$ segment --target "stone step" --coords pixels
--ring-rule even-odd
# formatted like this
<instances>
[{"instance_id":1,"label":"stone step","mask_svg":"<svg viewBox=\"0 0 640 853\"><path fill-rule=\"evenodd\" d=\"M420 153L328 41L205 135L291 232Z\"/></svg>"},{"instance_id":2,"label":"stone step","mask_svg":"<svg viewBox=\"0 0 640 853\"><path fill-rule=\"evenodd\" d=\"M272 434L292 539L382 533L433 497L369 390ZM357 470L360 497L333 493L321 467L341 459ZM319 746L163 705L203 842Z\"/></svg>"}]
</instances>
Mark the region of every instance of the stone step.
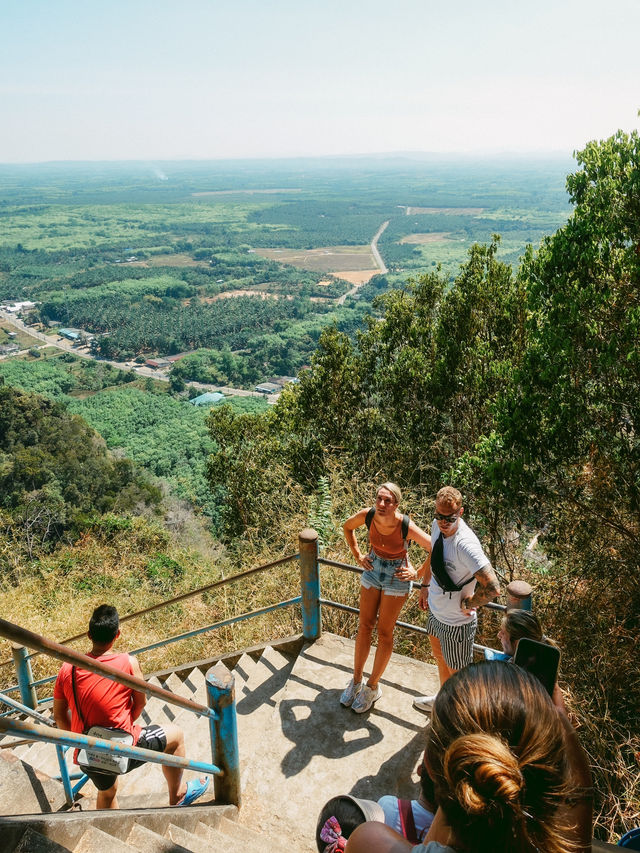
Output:
<instances>
[{"instance_id":1,"label":"stone step","mask_svg":"<svg viewBox=\"0 0 640 853\"><path fill-rule=\"evenodd\" d=\"M17 846L13 847L13 853L69 853L69 848L59 844L31 828L27 828ZM110 853L110 851L104 851L104 853Z\"/></svg>"},{"instance_id":2,"label":"stone step","mask_svg":"<svg viewBox=\"0 0 640 853\"><path fill-rule=\"evenodd\" d=\"M80 840L73 848L73 853L106 853L131 853L132 847L127 843L108 833L101 830L94 826L91 826L85 831Z\"/></svg>"},{"instance_id":3,"label":"stone step","mask_svg":"<svg viewBox=\"0 0 640 853\"><path fill-rule=\"evenodd\" d=\"M66 802L62 785L15 756L11 750L0 751L0 801L3 815L11 815L55 812L64 807Z\"/></svg>"},{"instance_id":4,"label":"stone step","mask_svg":"<svg viewBox=\"0 0 640 853\"><path fill-rule=\"evenodd\" d=\"M415 793L414 770L424 749L426 717L412 707L412 696L438 692L437 668L409 658L393 654L381 682L382 696L369 713L357 714L339 704L340 694L352 674L354 641L325 633L316 643L306 646L296 660L276 710L263 726L261 742L255 741L250 773L243 789L243 806L238 820L276 838L283 826L295 826L298 851L315 851L315 826L319 810L330 797L346 793L373 800L391 792L406 798ZM371 650L365 671L370 673L375 649Z\"/></svg>"},{"instance_id":5,"label":"stone step","mask_svg":"<svg viewBox=\"0 0 640 853\"><path fill-rule=\"evenodd\" d=\"M145 853L191 853L188 847L184 847L169 839L143 826L136 824L132 829L127 839L127 844L131 847Z\"/></svg>"}]
</instances>

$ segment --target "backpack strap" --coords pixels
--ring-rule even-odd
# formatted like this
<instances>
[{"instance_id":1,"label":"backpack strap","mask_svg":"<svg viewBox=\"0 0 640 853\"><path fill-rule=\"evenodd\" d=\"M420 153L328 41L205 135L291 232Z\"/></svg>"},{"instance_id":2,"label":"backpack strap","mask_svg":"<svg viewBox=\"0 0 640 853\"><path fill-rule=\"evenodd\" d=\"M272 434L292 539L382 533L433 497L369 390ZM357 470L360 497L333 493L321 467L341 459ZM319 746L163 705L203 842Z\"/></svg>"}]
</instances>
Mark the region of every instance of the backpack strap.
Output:
<instances>
[{"instance_id":1,"label":"backpack strap","mask_svg":"<svg viewBox=\"0 0 640 853\"><path fill-rule=\"evenodd\" d=\"M421 842L417 835L411 802L410 800L398 798L398 805L402 834L407 840L414 844L420 844Z\"/></svg>"},{"instance_id":2,"label":"backpack strap","mask_svg":"<svg viewBox=\"0 0 640 853\"><path fill-rule=\"evenodd\" d=\"M408 534L409 529L410 519L409 515L404 514L402 518L402 524L401 529L402 537L405 543L405 548L409 545L407 540Z\"/></svg>"},{"instance_id":3,"label":"backpack strap","mask_svg":"<svg viewBox=\"0 0 640 853\"><path fill-rule=\"evenodd\" d=\"M365 525L369 531L375 512L375 507L371 507L367 512L365 519Z\"/></svg>"}]
</instances>

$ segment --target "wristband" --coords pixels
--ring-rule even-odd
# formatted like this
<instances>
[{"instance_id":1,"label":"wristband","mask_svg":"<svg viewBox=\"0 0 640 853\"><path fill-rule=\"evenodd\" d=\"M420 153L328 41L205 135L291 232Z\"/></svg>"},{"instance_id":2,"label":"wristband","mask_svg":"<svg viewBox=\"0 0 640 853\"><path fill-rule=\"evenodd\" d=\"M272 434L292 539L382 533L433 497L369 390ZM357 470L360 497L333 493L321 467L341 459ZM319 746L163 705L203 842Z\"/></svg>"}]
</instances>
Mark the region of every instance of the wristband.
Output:
<instances>
[{"instance_id":1,"label":"wristband","mask_svg":"<svg viewBox=\"0 0 640 853\"><path fill-rule=\"evenodd\" d=\"M422 583L421 586L421 588L427 588L431 585L428 583L426 584Z\"/></svg>"}]
</instances>

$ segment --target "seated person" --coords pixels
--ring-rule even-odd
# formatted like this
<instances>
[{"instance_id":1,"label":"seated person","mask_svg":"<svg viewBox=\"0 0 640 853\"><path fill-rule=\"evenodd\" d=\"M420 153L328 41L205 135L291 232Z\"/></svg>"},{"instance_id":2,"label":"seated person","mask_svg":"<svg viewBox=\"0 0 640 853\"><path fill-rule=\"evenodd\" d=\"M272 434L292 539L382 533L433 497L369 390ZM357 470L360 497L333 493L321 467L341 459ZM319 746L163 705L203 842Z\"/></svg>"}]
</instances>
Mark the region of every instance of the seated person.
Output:
<instances>
[{"instance_id":1,"label":"seated person","mask_svg":"<svg viewBox=\"0 0 640 853\"><path fill-rule=\"evenodd\" d=\"M356 798L349 795L340 795L329 800L323 808L318 819L316 830L316 842L319 853L336 853L345 849L346 842L356 827L367 821L377 821L384 824L385 817L382 808L374 801Z\"/></svg>"},{"instance_id":2,"label":"seated person","mask_svg":"<svg viewBox=\"0 0 640 853\"><path fill-rule=\"evenodd\" d=\"M529 611L517 609L508 610L502 621L498 636L505 655L508 659L513 657L518 642L522 637L549 644L554 644L543 633L540 622L536 616Z\"/></svg>"},{"instance_id":3,"label":"seated person","mask_svg":"<svg viewBox=\"0 0 640 853\"><path fill-rule=\"evenodd\" d=\"M134 746L178 756L185 756L183 731L174 724L152 725L143 728L135 724L146 703L145 694L99 675L65 663L59 671L54 690L53 715L58 729L85 734L93 725L120 729L132 735ZM115 607L104 604L95 609L90 620L88 636L93 646L87 655L137 678L144 678L136 658L126 653L115 653L110 650L120 635L118 613ZM183 782L183 769L163 765L162 770L167 783L170 805L189 805L202 795L208 786L209 777ZM117 795L118 775L81 765L81 769L88 775L98 790L96 808L118 808ZM129 759L127 772L145 763L139 760ZM73 759L77 764L77 749Z\"/></svg>"},{"instance_id":4,"label":"seated person","mask_svg":"<svg viewBox=\"0 0 640 853\"><path fill-rule=\"evenodd\" d=\"M433 782L427 770L426 752L417 769L420 780L420 792L417 800L403 800L394 796L386 795L380 798L377 803L384 809L385 823L410 841L417 844L424 838L433 821L436 809L434 787Z\"/></svg>"},{"instance_id":5,"label":"seated person","mask_svg":"<svg viewBox=\"0 0 640 853\"><path fill-rule=\"evenodd\" d=\"M539 681L527 671L504 662L486 661L460 669L443 684L435 701L426 750L427 765L434 782L438 811L422 845L414 846L388 827L368 822L355 829L346 846L346 853L465 853L586 853L591 850L592 827L591 776L586 757L564 712L555 705Z\"/></svg>"}]
</instances>

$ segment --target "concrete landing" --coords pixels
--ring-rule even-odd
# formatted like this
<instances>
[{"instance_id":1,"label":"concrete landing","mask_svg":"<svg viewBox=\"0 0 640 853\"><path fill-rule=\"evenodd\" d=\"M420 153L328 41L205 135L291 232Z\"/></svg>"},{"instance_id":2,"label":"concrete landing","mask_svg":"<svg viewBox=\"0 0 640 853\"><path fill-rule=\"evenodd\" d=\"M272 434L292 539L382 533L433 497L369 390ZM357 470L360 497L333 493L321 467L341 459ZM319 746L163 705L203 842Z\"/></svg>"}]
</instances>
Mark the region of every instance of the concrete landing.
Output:
<instances>
[{"instance_id":1,"label":"concrete landing","mask_svg":"<svg viewBox=\"0 0 640 853\"><path fill-rule=\"evenodd\" d=\"M348 793L373 800L391 792L408 797L415 794L417 778L414 772L424 748L427 717L412 708L413 696L438 691L437 667L394 654L381 681L382 696L368 713L358 714L340 705L339 698L352 673L354 641L326 633L316 643L306 646L298 657L276 707L267 721L260 741L240 742L240 751L251 750L251 772L244 789L239 821L263 832L278 833L283 826L294 827L300 850L315 850L315 827L318 814L325 802L335 795ZM364 672L369 673L374 653L373 649Z\"/></svg>"}]
</instances>

